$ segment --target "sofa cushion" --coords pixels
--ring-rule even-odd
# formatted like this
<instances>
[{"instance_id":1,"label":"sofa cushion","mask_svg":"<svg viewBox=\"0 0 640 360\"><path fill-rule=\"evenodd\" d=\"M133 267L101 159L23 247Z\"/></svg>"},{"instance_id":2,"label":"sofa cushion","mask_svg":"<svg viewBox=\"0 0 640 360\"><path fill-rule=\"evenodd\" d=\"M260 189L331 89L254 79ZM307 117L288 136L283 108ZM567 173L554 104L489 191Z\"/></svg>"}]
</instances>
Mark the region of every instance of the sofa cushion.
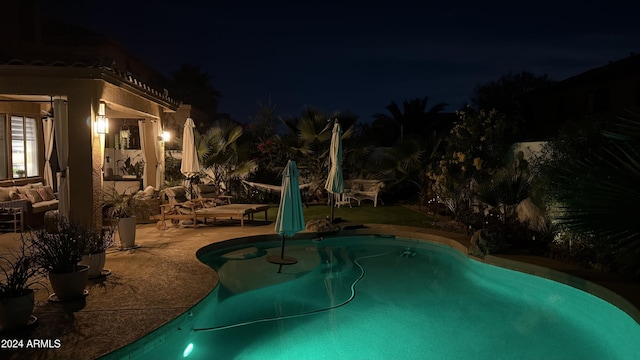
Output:
<instances>
[{"instance_id":1,"label":"sofa cushion","mask_svg":"<svg viewBox=\"0 0 640 360\"><path fill-rule=\"evenodd\" d=\"M219 197L219 193L218 189L215 185L197 184L196 186L198 187L199 191L200 197L205 198L217 198Z\"/></svg>"},{"instance_id":2,"label":"sofa cushion","mask_svg":"<svg viewBox=\"0 0 640 360\"><path fill-rule=\"evenodd\" d=\"M185 188L181 186L176 186L174 187L170 187L165 189L167 196L168 197L174 201L178 203L182 203L188 201L187 195L186 188Z\"/></svg>"},{"instance_id":3,"label":"sofa cushion","mask_svg":"<svg viewBox=\"0 0 640 360\"><path fill-rule=\"evenodd\" d=\"M10 192L10 199L13 200L28 200L28 198L26 194L20 193L17 189L15 190Z\"/></svg>"},{"instance_id":4,"label":"sofa cushion","mask_svg":"<svg viewBox=\"0 0 640 360\"><path fill-rule=\"evenodd\" d=\"M26 184L28 185L20 186L16 186L16 191L21 194L27 195L27 192L30 188L31 190L31 184Z\"/></svg>"},{"instance_id":5,"label":"sofa cushion","mask_svg":"<svg viewBox=\"0 0 640 360\"><path fill-rule=\"evenodd\" d=\"M39 194L37 190L38 189L28 189L27 192L27 196L28 198L32 203L33 204L43 201L42 197Z\"/></svg>"},{"instance_id":6,"label":"sofa cushion","mask_svg":"<svg viewBox=\"0 0 640 360\"><path fill-rule=\"evenodd\" d=\"M157 196L156 195L156 191L154 187L152 186L147 186L144 190L140 190L136 195L137 198L141 200L148 200L152 199Z\"/></svg>"},{"instance_id":7,"label":"sofa cushion","mask_svg":"<svg viewBox=\"0 0 640 360\"><path fill-rule=\"evenodd\" d=\"M37 203L32 203L33 213L40 213L45 212L49 210L54 210L58 209L58 205L59 201L56 199L57 200L41 201Z\"/></svg>"},{"instance_id":8,"label":"sofa cushion","mask_svg":"<svg viewBox=\"0 0 640 360\"><path fill-rule=\"evenodd\" d=\"M44 186L45 191L54 199L57 199L57 197L53 190L51 186Z\"/></svg>"},{"instance_id":9,"label":"sofa cushion","mask_svg":"<svg viewBox=\"0 0 640 360\"><path fill-rule=\"evenodd\" d=\"M11 199L11 194L10 196L11 191L15 191L15 187L0 187L0 201L10 201Z\"/></svg>"},{"instance_id":10,"label":"sofa cushion","mask_svg":"<svg viewBox=\"0 0 640 360\"><path fill-rule=\"evenodd\" d=\"M55 196L51 188L49 187L43 187L41 188L36 188L35 190L42 199L44 201L54 200Z\"/></svg>"}]
</instances>

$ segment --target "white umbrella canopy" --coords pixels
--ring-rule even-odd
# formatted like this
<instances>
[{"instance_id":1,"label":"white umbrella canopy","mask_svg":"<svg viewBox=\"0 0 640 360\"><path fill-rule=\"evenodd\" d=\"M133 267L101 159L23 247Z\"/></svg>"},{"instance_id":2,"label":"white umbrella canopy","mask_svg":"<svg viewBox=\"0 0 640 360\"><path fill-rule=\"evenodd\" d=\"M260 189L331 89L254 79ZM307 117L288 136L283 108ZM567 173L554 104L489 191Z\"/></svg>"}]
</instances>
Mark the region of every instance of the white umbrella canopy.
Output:
<instances>
[{"instance_id":1,"label":"white umbrella canopy","mask_svg":"<svg viewBox=\"0 0 640 360\"><path fill-rule=\"evenodd\" d=\"M185 122L183 133L181 172L188 178L193 176L200 171L200 167L196 150L195 145L194 131L195 125L191 118L187 118Z\"/></svg>"},{"instance_id":2,"label":"white umbrella canopy","mask_svg":"<svg viewBox=\"0 0 640 360\"><path fill-rule=\"evenodd\" d=\"M281 197L275 224L275 232L282 237L282 244L280 256L271 256L266 259L270 262L275 263L280 265L278 272L282 270L282 265L291 265L298 261L294 258L284 256L285 237L292 236L298 232L305 229L305 223L299 186L299 175L295 161L289 160L283 172L282 187Z\"/></svg>"},{"instance_id":3,"label":"white umbrella canopy","mask_svg":"<svg viewBox=\"0 0 640 360\"><path fill-rule=\"evenodd\" d=\"M197 153L195 146L194 130L195 124L191 118L187 118L184 126L182 144L182 153L181 170L182 174L189 179L195 176L200 170Z\"/></svg>"},{"instance_id":4,"label":"white umbrella canopy","mask_svg":"<svg viewBox=\"0 0 640 360\"><path fill-rule=\"evenodd\" d=\"M342 168L342 130L340 124L336 121L333 128L330 149L329 155L331 164L327 180L325 184L325 189L332 194L340 194L344 192L344 184ZM334 203L335 197L331 194L331 220L333 223L334 217Z\"/></svg>"}]
</instances>

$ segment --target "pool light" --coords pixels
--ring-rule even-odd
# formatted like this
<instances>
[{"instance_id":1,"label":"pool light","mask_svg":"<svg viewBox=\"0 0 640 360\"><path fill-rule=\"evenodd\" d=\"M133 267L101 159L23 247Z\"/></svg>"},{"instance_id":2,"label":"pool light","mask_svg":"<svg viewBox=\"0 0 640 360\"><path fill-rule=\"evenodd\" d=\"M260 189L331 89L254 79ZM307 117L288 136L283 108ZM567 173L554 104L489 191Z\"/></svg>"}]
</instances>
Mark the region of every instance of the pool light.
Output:
<instances>
[{"instance_id":1,"label":"pool light","mask_svg":"<svg viewBox=\"0 0 640 360\"><path fill-rule=\"evenodd\" d=\"M186 358L192 352L194 345L193 347L193 343L189 343L183 352L183 357Z\"/></svg>"}]
</instances>

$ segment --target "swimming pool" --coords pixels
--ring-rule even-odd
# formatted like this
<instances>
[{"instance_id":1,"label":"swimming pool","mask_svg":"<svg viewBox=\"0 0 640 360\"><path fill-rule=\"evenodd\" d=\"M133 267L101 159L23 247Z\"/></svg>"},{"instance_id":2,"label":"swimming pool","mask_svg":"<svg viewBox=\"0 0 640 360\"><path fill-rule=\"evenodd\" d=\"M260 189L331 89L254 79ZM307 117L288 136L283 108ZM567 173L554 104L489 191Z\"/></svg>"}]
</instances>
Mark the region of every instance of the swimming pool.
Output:
<instances>
[{"instance_id":1,"label":"swimming pool","mask_svg":"<svg viewBox=\"0 0 640 360\"><path fill-rule=\"evenodd\" d=\"M611 304L583 291L546 279L477 262L446 246L407 239L371 236L329 238L319 241L287 241L286 255L299 259L296 265L287 266L278 274L278 266L265 261L267 256L280 253L280 242L249 243L205 253L200 259L218 272L221 282L209 295L188 313L141 340L112 354L107 358L158 359L458 359L635 359L640 352L640 325L627 314Z\"/></svg>"}]
</instances>

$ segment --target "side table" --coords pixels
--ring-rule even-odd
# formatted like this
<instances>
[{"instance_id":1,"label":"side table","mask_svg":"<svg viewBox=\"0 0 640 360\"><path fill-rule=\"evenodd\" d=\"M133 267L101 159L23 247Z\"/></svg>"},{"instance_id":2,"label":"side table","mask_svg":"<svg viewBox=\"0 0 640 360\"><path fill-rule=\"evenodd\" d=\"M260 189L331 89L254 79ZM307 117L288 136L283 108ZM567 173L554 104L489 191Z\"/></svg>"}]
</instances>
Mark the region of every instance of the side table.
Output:
<instances>
[{"instance_id":1,"label":"side table","mask_svg":"<svg viewBox=\"0 0 640 360\"><path fill-rule=\"evenodd\" d=\"M8 231L17 232L22 232L24 229L23 216L23 212L21 208L0 208L0 232L10 232Z\"/></svg>"}]
</instances>

